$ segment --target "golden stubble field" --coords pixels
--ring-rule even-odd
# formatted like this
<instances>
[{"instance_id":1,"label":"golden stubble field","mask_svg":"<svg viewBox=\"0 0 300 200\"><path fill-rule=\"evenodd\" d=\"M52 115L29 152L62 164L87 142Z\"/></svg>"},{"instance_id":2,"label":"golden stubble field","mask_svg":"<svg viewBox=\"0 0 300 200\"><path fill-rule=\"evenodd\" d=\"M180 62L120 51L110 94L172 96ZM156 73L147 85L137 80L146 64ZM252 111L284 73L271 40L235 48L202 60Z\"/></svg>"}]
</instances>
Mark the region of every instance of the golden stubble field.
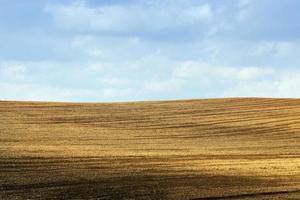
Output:
<instances>
[{"instance_id":1,"label":"golden stubble field","mask_svg":"<svg viewBox=\"0 0 300 200\"><path fill-rule=\"evenodd\" d=\"M147 200L174 199L300 199L300 99L287 99L229 98L227 99L213 99L173 101L118 103L58 103L12 102L4 101L0 102L0 199L143 199Z\"/></svg>"}]
</instances>

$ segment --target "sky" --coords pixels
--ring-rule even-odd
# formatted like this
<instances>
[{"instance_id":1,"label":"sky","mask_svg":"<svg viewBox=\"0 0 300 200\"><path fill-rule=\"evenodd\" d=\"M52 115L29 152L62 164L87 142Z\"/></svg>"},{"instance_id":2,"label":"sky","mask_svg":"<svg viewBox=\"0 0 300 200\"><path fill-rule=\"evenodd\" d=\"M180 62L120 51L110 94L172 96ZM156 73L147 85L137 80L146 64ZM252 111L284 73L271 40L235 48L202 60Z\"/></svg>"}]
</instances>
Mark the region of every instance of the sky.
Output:
<instances>
[{"instance_id":1,"label":"sky","mask_svg":"<svg viewBox=\"0 0 300 200\"><path fill-rule=\"evenodd\" d=\"M0 100L66 101L75 102L105 102L182 99L237 97L300 97L300 1L296 0L153 0L28 0L0 0Z\"/></svg>"}]
</instances>

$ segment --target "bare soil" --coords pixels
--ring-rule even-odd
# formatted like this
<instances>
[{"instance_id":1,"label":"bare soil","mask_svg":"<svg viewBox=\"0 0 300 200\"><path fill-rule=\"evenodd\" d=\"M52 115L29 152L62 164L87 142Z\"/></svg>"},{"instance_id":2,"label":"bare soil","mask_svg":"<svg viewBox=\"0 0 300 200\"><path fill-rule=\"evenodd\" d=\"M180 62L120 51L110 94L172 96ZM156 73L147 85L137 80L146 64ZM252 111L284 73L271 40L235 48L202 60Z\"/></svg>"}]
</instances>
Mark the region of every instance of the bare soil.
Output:
<instances>
[{"instance_id":1,"label":"bare soil","mask_svg":"<svg viewBox=\"0 0 300 200\"><path fill-rule=\"evenodd\" d=\"M228 98L230 99L215 99L121 103L61 103L39 102L16 102L0 101L0 199L134 199L150 200L169 199L278 199L300 199L300 99Z\"/></svg>"}]
</instances>

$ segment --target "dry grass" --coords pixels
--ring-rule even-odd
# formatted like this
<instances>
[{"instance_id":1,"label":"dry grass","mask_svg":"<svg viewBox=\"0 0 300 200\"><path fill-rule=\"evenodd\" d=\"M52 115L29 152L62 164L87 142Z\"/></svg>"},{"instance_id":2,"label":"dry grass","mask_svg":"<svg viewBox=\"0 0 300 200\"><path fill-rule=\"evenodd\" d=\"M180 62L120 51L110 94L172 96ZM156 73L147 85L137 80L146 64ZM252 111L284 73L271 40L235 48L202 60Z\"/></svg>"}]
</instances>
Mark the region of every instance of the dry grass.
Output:
<instances>
[{"instance_id":1,"label":"dry grass","mask_svg":"<svg viewBox=\"0 0 300 200\"><path fill-rule=\"evenodd\" d=\"M246 98L244 99L219 99L153 102L88 104L70 103L0 102L0 199L200 199L300 199L300 99L266 99Z\"/></svg>"}]
</instances>

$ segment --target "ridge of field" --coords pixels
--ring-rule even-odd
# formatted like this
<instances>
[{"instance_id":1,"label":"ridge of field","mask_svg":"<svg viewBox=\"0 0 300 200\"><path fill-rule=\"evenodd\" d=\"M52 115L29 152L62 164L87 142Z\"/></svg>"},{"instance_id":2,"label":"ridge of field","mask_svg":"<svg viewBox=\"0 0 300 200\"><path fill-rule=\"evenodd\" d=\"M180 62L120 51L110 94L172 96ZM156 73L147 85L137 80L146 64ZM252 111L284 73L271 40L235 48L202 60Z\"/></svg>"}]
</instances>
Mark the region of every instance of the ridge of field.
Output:
<instances>
[{"instance_id":1,"label":"ridge of field","mask_svg":"<svg viewBox=\"0 0 300 200\"><path fill-rule=\"evenodd\" d=\"M119 103L67 103L0 101L0 199L200 199L300 199L300 99L243 98L139 102Z\"/></svg>"}]
</instances>

